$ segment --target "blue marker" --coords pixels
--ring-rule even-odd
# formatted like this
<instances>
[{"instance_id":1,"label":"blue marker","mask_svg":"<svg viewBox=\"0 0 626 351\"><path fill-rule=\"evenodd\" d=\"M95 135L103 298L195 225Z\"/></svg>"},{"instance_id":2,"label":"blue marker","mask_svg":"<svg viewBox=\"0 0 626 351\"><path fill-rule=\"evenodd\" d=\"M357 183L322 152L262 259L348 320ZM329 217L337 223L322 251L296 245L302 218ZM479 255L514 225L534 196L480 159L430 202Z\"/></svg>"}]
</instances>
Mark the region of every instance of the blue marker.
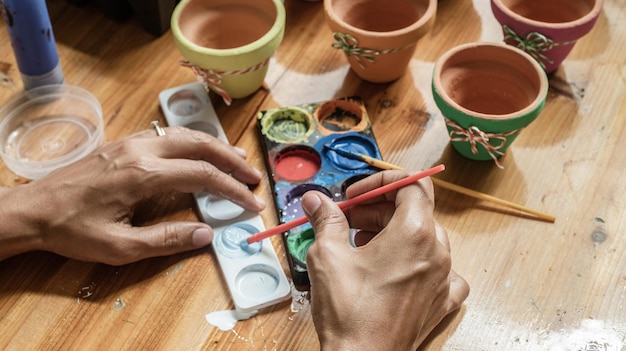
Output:
<instances>
[{"instance_id":1,"label":"blue marker","mask_svg":"<svg viewBox=\"0 0 626 351\"><path fill-rule=\"evenodd\" d=\"M0 4L14 52L24 85L25 91L39 86L53 84L62 84L64 80L52 27L45 0L0 0Z\"/></svg>"}]
</instances>

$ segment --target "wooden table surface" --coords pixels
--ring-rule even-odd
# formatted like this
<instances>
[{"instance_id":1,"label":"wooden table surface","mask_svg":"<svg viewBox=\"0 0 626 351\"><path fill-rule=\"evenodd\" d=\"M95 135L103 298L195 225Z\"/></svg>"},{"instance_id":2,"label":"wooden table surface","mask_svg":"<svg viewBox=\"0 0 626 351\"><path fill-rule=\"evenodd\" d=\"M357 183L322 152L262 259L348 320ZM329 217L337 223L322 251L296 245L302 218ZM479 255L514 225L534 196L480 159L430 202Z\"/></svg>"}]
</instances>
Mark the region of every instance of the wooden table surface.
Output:
<instances>
[{"instance_id":1,"label":"wooden table surface","mask_svg":"<svg viewBox=\"0 0 626 351\"><path fill-rule=\"evenodd\" d=\"M423 350L626 350L626 170L626 1L608 0L594 29L576 44L575 49L550 79L550 90L545 108L537 120L522 133L502 160L503 170L489 162L466 160L450 147L442 118L429 89L435 60L453 46L472 41L500 42L503 36L486 0L440 0L435 27L421 41L404 77L388 85L363 82L350 70L341 52L331 48L331 32L325 24L321 2L286 0L287 18L285 38L271 62L264 89L229 106L210 94L230 142L248 150L250 163L263 170L265 166L253 116L260 110L353 95L363 97L384 159L416 171L443 162L448 168L439 178L557 216L555 223L534 220L513 210L436 188L436 219L447 228L451 243L454 269L467 279L472 290L463 307L423 344ZM210 249L148 260L119 267L81 262L42 252L24 254L0 262L0 350L315 350L319 348L306 294L293 290L293 300L268 308L250 320L239 322L231 331L222 331L206 322L205 313L234 308L213 254ZM74 7L61 0L50 0L49 9L67 83L89 89L100 101L104 110L105 140L115 140L148 127L151 120L165 121L156 98L162 90L196 81L190 70L177 65L181 58L169 31L157 38L146 33L135 18L119 23L107 18L93 5ZM164 194L142 205L137 220L144 223L174 219L197 220L190 194ZM0 36L0 106L23 88L4 24ZM1 165L0 184L14 187L26 182ZM255 191L271 203L271 192L267 176ZM278 222L271 205L261 213L267 228ZM272 241L288 272L283 246L279 237Z\"/></svg>"}]
</instances>

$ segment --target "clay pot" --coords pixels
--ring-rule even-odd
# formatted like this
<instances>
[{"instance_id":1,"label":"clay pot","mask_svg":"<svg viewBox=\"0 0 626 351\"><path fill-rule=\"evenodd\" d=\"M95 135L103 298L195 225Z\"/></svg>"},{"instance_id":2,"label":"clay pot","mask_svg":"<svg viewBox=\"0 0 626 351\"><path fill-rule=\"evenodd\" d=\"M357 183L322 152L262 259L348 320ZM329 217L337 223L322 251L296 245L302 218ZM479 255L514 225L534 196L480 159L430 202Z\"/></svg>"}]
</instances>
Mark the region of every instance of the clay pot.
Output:
<instances>
[{"instance_id":1,"label":"clay pot","mask_svg":"<svg viewBox=\"0 0 626 351\"><path fill-rule=\"evenodd\" d=\"M333 47L344 51L352 69L358 76L367 81L378 83L390 82L402 76L406 70L416 48L417 41L429 31L434 22L438 0L359 0L355 1L335 0L324 0L324 6L327 23L333 33Z\"/></svg>"},{"instance_id":2,"label":"clay pot","mask_svg":"<svg viewBox=\"0 0 626 351\"><path fill-rule=\"evenodd\" d=\"M491 0L491 8L496 19L502 25L504 36L504 41L525 51L535 58L542 66L547 73L555 71L573 48L576 42L585 35L593 28L602 9L603 0Z\"/></svg>"},{"instance_id":3,"label":"clay pot","mask_svg":"<svg viewBox=\"0 0 626 351\"><path fill-rule=\"evenodd\" d=\"M223 97L228 105L231 99L245 97L257 91L263 84L270 58L276 50L283 39L285 23L285 10L281 0L183 0L175 7L171 20L171 27L175 42L182 56L189 61L181 64L192 68L205 87L214 91Z\"/></svg>"},{"instance_id":4,"label":"clay pot","mask_svg":"<svg viewBox=\"0 0 626 351\"><path fill-rule=\"evenodd\" d=\"M443 54L436 63L433 75L432 90L435 101L443 115L453 147L466 158L477 160L494 160L499 167L498 157L502 156L524 127L530 124L538 116L544 105L548 90L548 79L540 64L528 54L511 46L495 43L469 43L455 47Z\"/></svg>"}]
</instances>

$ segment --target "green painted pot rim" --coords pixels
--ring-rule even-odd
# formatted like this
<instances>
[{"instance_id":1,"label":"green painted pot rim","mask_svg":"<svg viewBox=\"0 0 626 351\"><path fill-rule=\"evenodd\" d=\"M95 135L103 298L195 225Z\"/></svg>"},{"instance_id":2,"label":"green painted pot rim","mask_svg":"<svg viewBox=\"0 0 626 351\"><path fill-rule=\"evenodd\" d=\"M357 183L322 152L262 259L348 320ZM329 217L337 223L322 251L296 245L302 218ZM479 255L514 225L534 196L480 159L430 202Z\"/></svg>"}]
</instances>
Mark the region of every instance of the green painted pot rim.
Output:
<instances>
[{"instance_id":1,"label":"green painted pot rim","mask_svg":"<svg viewBox=\"0 0 626 351\"><path fill-rule=\"evenodd\" d=\"M257 40L248 44L234 48L224 49L218 49L208 48L195 44L183 35L178 24L178 19L186 4L193 0L182 0L175 8L172 14L171 21L171 28L173 36L184 46L200 54L222 57L229 57L252 52L265 46L273 40L283 32L285 25L286 12L283 4L281 0L271 0L274 4L276 8L276 18L270 30ZM252 4L261 0L251 0Z\"/></svg>"},{"instance_id":2,"label":"green painted pot rim","mask_svg":"<svg viewBox=\"0 0 626 351\"><path fill-rule=\"evenodd\" d=\"M536 60L523 51L502 43L476 42L463 44L452 48L441 56L436 63L432 79L432 89L435 101L440 109L445 108L442 104L447 105L448 109L455 109L455 114L464 116L468 121L473 120L481 124L496 125L504 123L509 124L514 120L519 119L525 119L535 114L534 118L543 107L549 88L549 84L546 73ZM513 57L519 57L532 68L540 82L539 90L534 100L524 108L507 114L490 114L473 111L462 106L455 101L449 96L440 79L442 70L450 59L459 53L468 50L489 50ZM446 116L446 118L454 120L462 126L466 128L474 125L474 122L465 122ZM481 60L488 60L488 57L481 57Z\"/></svg>"}]
</instances>

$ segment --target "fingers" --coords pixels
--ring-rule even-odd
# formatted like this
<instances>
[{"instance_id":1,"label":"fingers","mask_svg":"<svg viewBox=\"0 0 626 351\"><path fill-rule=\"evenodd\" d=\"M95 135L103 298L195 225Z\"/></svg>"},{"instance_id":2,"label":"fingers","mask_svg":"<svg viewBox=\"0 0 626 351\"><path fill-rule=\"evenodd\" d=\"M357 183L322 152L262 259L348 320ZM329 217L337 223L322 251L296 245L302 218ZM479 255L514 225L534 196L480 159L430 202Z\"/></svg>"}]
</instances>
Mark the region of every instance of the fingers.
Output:
<instances>
[{"instance_id":1,"label":"fingers","mask_svg":"<svg viewBox=\"0 0 626 351\"><path fill-rule=\"evenodd\" d=\"M179 159L202 160L209 162L225 173L231 174L236 179L247 184L256 184L262 179L262 174L250 166L245 160L246 154L240 149L232 146L206 133L181 127L168 127L165 135L157 138L150 138L154 145L155 154L163 158L172 159Z\"/></svg>"},{"instance_id":2,"label":"fingers","mask_svg":"<svg viewBox=\"0 0 626 351\"><path fill-rule=\"evenodd\" d=\"M134 228L130 231L124 230L123 234L117 238L118 242L113 243L107 257L102 259L103 262L114 265L121 265L134 262L151 257L166 256L187 251L204 247L208 245L212 242L214 234L212 228L203 223L191 222L166 222L144 227L138 227Z\"/></svg>"},{"instance_id":3,"label":"fingers","mask_svg":"<svg viewBox=\"0 0 626 351\"><path fill-rule=\"evenodd\" d=\"M453 270L451 270L449 276L450 289L449 293L447 310L449 314L450 313L458 309L469 295L470 289L469 285L465 279L459 275Z\"/></svg>"},{"instance_id":4,"label":"fingers","mask_svg":"<svg viewBox=\"0 0 626 351\"><path fill-rule=\"evenodd\" d=\"M340 248L346 248L350 247L349 240L349 226L344 214L338 206L329 198L325 195L316 191L309 191L303 195L301 201L302 207L315 233L315 242L309 250L309 253L320 253L324 251L321 247L327 248L330 246L336 246Z\"/></svg>"},{"instance_id":5,"label":"fingers","mask_svg":"<svg viewBox=\"0 0 626 351\"><path fill-rule=\"evenodd\" d=\"M231 146L205 133L181 127L168 127L164 136L157 136L150 130L137 133L120 142L110 145L101 151L101 158L115 160L116 175L143 197L151 196L159 192L173 191L190 193L195 192L208 192L220 197L229 199L238 205L250 211L258 212L265 208L266 204L262 199L254 195L245 184L258 184L262 178L262 173L249 165L245 159L246 154L243 150Z\"/></svg>"}]
</instances>

